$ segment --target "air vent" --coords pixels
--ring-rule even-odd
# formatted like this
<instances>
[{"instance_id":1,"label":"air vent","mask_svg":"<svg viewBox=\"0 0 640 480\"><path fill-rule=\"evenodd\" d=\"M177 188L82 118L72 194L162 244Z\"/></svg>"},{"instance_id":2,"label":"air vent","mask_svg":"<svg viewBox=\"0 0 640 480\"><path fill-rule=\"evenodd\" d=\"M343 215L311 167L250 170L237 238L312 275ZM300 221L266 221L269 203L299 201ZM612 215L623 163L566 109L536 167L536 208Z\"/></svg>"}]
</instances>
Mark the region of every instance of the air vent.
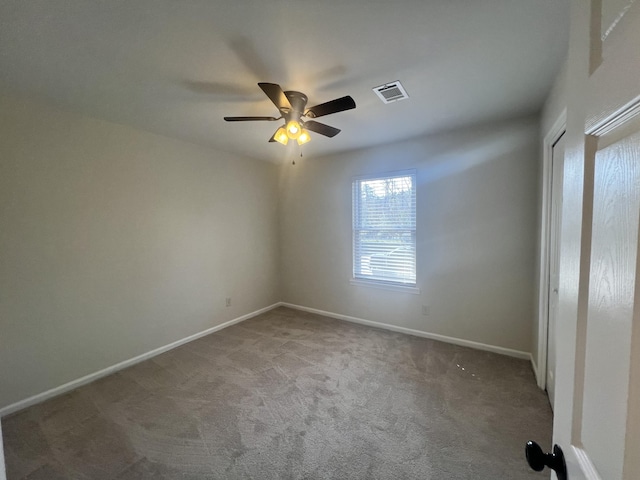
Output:
<instances>
[{"instance_id":1,"label":"air vent","mask_svg":"<svg viewBox=\"0 0 640 480\"><path fill-rule=\"evenodd\" d=\"M390 83L389 83L373 88L373 90L380 99L386 104L394 102L400 100L405 99L409 97L403 86L401 85L400 81L395 81Z\"/></svg>"}]
</instances>

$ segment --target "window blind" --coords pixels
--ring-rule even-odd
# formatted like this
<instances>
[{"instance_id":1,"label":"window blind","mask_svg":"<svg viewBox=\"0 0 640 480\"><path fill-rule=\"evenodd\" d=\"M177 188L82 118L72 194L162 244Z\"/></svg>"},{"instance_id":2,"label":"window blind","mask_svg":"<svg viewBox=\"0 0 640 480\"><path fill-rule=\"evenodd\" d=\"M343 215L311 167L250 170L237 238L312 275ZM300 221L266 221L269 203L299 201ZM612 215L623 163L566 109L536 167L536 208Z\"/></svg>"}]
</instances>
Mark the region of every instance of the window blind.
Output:
<instances>
[{"instance_id":1,"label":"window blind","mask_svg":"<svg viewBox=\"0 0 640 480\"><path fill-rule=\"evenodd\" d=\"M416 282L416 173L412 172L398 172L377 177L358 178L353 181L353 274L355 279L414 286Z\"/></svg>"}]
</instances>

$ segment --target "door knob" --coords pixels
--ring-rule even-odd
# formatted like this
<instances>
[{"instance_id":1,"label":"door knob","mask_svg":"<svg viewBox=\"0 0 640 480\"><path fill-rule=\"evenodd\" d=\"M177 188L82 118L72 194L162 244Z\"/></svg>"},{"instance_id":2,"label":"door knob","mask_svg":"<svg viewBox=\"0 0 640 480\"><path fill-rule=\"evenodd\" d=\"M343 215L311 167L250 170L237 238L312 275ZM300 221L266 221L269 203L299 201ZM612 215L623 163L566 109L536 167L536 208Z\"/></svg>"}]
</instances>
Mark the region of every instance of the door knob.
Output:
<instances>
[{"instance_id":1,"label":"door knob","mask_svg":"<svg viewBox=\"0 0 640 480\"><path fill-rule=\"evenodd\" d=\"M542 471L546 465L547 466L556 472L558 480L568 480L566 465L564 455L561 448L557 445L554 445L553 449L553 453L544 453L540 446L535 441L528 441L525 448L526 458L529 465L534 471Z\"/></svg>"}]
</instances>

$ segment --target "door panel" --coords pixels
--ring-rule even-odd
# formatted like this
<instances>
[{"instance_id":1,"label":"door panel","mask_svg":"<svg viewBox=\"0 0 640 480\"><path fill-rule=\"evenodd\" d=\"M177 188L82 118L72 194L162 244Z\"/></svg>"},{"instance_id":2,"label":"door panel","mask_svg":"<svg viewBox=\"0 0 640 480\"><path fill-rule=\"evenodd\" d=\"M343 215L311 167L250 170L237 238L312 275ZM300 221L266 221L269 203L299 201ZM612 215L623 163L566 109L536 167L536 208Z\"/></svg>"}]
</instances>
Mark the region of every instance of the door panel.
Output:
<instances>
[{"instance_id":1,"label":"door panel","mask_svg":"<svg viewBox=\"0 0 640 480\"><path fill-rule=\"evenodd\" d=\"M601 39L605 39L615 28L617 23L631 6L634 0L611 0L607 1L601 2Z\"/></svg>"},{"instance_id":2,"label":"door panel","mask_svg":"<svg viewBox=\"0 0 640 480\"><path fill-rule=\"evenodd\" d=\"M599 150L596 155L594 179L591 267L584 365L583 409L581 423L583 448L602 477L614 479L622 478L623 460L625 449L626 420L636 268L638 237L638 223L640 216L640 132Z\"/></svg>"},{"instance_id":3,"label":"door panel","mask_svg":"<svg viewBox=\"0 0 640 480\"><path fill-rule=\"evenodd\" d=\"M564 173L558 308L554 440L564 451L570 480L592 479L629 480L640 478L640 348L640 288L638 284L640 207L640 47L640 2L620 0L572 0L572 6L567 88L568 94L566 147Z\"/></svg>"}]
</instances>

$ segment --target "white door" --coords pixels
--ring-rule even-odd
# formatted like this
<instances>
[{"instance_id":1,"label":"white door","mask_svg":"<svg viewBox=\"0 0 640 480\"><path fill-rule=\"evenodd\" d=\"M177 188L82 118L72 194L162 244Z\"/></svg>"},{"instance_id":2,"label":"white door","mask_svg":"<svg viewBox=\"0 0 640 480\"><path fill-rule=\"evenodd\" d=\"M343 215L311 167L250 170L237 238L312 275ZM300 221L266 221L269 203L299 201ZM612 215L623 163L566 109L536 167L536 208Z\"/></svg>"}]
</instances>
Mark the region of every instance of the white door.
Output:
<instances>
[{"instance_id":1,"label":"white door","mask_svg":"<svg viewBox=\"0 0 640 480\"><path fill-rule=\"evenodd\" d=\"M568 96L566 145L564 171L558 314L556 328L556 362L554 440L565 452L569 480L593 479L614 480L640 479L640 282L638 229L640 224L640 62L640 0L572 0L572 19L567 88Z\"/></svg>"},{"instance_id":2,"label":"white door","mask_svg":"<svg viewBox=\"0 0 640 480\"><path fill-rule=\"evenodd\" d=\"M548 307L547 350L546 373L546 379L545 383L551 407L554 408L556 355L556 323L559 287L560 229L561 222L563 165L565 142L563 134L552 147L551 168L552 172L551 181L551 213L549 235L549 254Z\"/></svg>"}]
</instances>

